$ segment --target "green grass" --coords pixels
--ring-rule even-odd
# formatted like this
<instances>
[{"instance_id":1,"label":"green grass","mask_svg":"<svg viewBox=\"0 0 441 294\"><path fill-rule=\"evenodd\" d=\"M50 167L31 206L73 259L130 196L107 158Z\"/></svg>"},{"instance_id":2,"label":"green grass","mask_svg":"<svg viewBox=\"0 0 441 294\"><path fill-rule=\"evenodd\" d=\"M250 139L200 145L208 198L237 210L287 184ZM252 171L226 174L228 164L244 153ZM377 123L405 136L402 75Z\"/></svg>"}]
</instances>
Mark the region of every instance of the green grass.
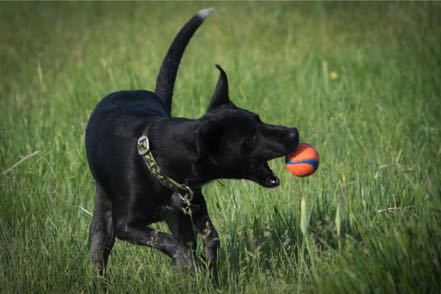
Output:
<instances>
[{"instance_id":1,"label":"green grass","mask_svg":"<svg viewBox=\"0 0 441 294\"><path fill-rule=\"evenodd\" d=\"M441 4L435 3L246 3L0 3L0 172L4 172L26 155L40 151L0 176L0 293L74 293L94 291L88 257L87 234L91 216L82 209L93 211L94 191L84 152L84 129L89 114L101 97L118 89L152 89L160 62L177 30L197 10L210 6L217 8L193 39L183 59L175 90L174 115L196 118L202 115L214 88L218 72L213 65L218 62L228 71L232 96L236 104L259 113L264 121L298 127L304 142L313 143L321 153L321 165L316 175L303 179L290 176L284 168L283 158L270 162L283 181L278 189L268 190L246 181L219 181L204 188L212 218L220 233L221 244L218 283L203 274L194 276L179 273L163 255L148 248L134 246L120 241L115 245L105 280L111 293L203 292L312 293L440 293L441 286ZM302 197L305 216L300 229Z\"/></svg>"}]
</instances>

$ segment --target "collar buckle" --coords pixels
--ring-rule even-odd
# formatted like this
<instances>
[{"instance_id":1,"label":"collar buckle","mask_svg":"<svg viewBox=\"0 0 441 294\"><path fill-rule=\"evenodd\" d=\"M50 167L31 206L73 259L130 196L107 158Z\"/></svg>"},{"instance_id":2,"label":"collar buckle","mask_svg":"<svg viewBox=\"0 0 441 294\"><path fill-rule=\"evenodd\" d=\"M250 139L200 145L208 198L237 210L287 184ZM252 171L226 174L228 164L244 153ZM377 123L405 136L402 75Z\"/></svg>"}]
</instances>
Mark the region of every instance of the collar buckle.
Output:
<instances>
[{"instance_id":1,"label":"collar buckle","mask_svg":"<svg viewBox=\"0 0 441 294\"><path fill-rule=\"evenodd\" d=\"M138 139L137 143L137 147L139 155L143 156L149 152L150 150L149 141L147 136L143 135Z\"/></svg>"}]
</instances>

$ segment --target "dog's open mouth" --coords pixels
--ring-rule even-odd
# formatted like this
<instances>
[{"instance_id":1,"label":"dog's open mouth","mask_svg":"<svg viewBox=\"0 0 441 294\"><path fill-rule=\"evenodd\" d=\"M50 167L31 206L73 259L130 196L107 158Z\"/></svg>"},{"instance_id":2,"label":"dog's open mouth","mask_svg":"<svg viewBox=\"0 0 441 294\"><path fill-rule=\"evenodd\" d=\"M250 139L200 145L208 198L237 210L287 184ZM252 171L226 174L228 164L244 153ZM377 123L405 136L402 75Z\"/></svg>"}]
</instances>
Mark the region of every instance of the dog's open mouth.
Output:
<instances>
[{"instance_id":1,"label":"dog's open mouth","mask_svg":"<svg viewBox=\"0 0 441 294\"><path fill-rule=\"evenodd\" d=\"M254 168L254 173L252 176L252 180L265 187L271 188L276 187L280 184L280 180L279 179L271 169L269 166L267 162L263 162L263 163Z\"/></svg>"}]
</instances>

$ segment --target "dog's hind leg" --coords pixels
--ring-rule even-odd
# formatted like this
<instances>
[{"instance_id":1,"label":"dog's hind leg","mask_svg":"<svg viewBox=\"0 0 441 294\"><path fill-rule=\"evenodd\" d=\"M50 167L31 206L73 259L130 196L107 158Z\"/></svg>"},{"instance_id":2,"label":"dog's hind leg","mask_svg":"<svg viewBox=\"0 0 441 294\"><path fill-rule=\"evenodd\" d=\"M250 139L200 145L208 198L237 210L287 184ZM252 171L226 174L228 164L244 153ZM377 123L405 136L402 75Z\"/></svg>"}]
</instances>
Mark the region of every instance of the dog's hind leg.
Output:
<instances>
[{"instance_id":1,"label":"dog's hind leg","mask_svg":"<svg viewBox=\"0 0 441 294\"><path fill-rule=\"evenodd\" d=\"M105 192L101 186L96 182L96 200L95 209L92 222L89 228L89 241L90 255L93 268L97 273L101 275L104 273L108 258L115 240L114 228L112 218L112 205Z\"/></svg>"}]
</instances>

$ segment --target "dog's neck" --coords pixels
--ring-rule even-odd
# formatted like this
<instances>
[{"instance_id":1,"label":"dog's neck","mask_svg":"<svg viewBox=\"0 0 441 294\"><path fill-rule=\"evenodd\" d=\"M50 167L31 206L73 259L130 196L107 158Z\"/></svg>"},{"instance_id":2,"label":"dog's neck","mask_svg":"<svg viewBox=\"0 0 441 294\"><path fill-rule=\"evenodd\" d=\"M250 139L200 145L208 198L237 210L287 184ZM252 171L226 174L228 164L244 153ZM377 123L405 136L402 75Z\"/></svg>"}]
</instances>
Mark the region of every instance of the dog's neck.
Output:
<instances>
[{"instance_id":1,"label":"dog's neck","mask_svg":"<svg viewBox=\"0 0 441 294\"><path fill-rule=\"evenodd\" d=\"M169 118L159 120L149 125L144 132L148 137L151 151L160 168L167 176L180 183L194 188L198 188L207 182L214 179L213 173L209 173L201 172L201 169L197 163L198 159L197 149L195 139L195 134L199 125L196 120L180 118Z\"/></svg>"}]
</instances>

